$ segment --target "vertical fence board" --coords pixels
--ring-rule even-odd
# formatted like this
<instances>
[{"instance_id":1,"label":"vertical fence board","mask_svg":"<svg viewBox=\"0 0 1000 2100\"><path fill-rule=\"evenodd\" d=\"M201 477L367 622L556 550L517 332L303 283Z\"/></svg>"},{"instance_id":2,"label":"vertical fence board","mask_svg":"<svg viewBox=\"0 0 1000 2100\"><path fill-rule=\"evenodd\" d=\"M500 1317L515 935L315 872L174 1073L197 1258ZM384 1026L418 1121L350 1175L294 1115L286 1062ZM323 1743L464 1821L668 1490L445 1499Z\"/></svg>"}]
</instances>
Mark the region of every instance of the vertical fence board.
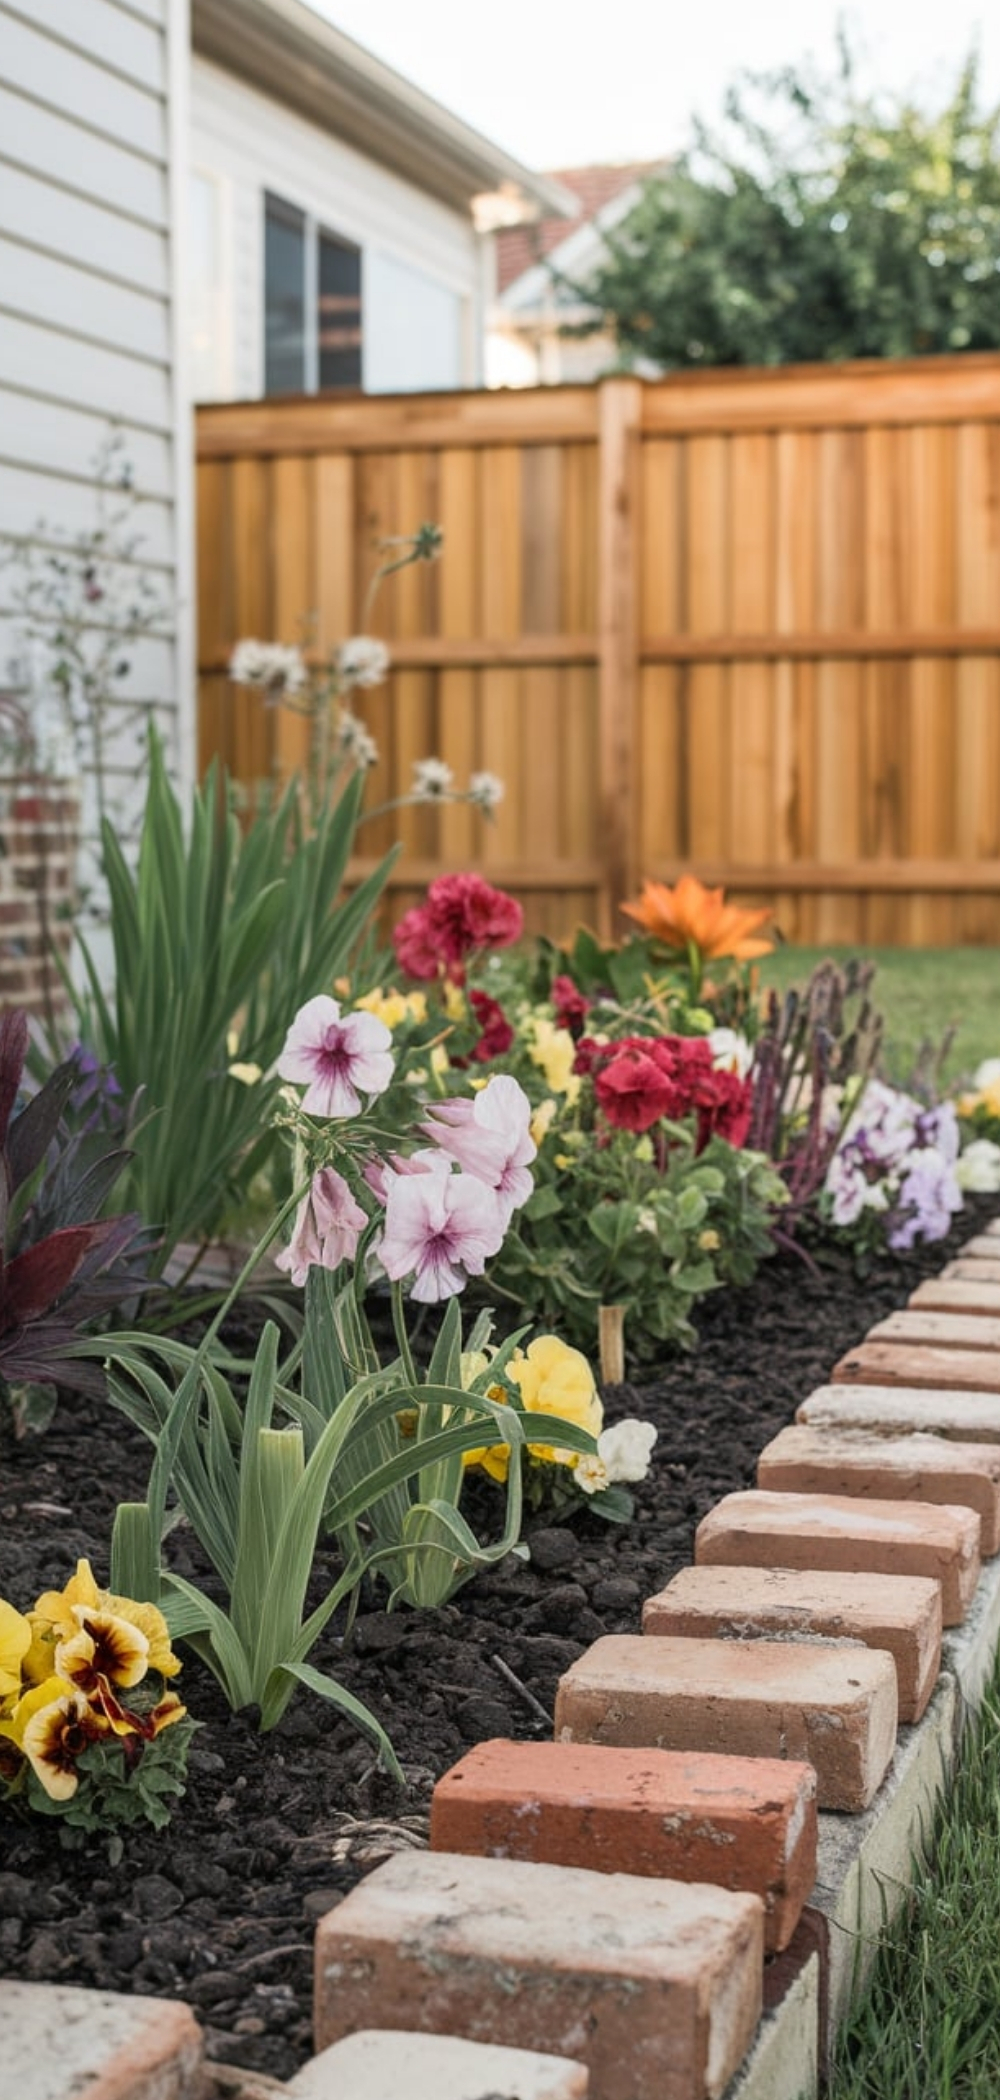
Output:
<instances>
[{"instance_id":1,"label":"vertical fence board","mask_svg":"<svg viewBox=\"0 0 1000 2100\"><path fill-rule=\"evenodd\" d=\"M354 701L381 748L371 799L388 800L408 787L415 758L440 754L462 784L475 769L499 773L508 791L493 825L468 809L426 808L382 817L363 834L363 858L401 838L407 851L393 882L397 907L414 898L435 866L481 865L523 896L529 927L567 933L578 918L620 931L617 905L643 873L670 880L685 864L743 896L769 899L791 939L994 942L1000 928L1000 357L701 374L522 393L254 403L199 411L200 761L217 751L248 784L302 759L302 730L228 685L225 662L241 634L293 641L311 616L321 652L361 627L386 637L396 659L389 684ZM368 610L365 595L381 542L431 518L445 528L442 561L400 573Z\"/></svg>"}]
</instances>

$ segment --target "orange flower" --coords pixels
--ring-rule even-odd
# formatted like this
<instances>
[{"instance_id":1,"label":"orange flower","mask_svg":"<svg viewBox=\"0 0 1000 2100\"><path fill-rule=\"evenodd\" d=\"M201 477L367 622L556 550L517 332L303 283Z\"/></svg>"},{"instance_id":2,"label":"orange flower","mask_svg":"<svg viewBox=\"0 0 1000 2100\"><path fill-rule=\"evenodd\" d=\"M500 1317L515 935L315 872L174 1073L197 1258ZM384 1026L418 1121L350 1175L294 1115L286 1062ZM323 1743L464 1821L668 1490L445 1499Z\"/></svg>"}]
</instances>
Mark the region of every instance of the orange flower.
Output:
<instances>
[{"instance_id":1,"label":"orange flower","mask_svg":"<svg viewBox=\"0 0 1000 2100\"><path fill-rule=\"evenodd\" d=\"M739 960L751 960L771 952L774 941L754 937L757 929L772 917L768 909L752 911L725 904L723 888L708 889L695 877L685 873L673 888L646 880L640 901L620 907L642 926L645 932L666 946L688 953L695 948L703 959L731 956Z\"/></svg>"}]
</instances>

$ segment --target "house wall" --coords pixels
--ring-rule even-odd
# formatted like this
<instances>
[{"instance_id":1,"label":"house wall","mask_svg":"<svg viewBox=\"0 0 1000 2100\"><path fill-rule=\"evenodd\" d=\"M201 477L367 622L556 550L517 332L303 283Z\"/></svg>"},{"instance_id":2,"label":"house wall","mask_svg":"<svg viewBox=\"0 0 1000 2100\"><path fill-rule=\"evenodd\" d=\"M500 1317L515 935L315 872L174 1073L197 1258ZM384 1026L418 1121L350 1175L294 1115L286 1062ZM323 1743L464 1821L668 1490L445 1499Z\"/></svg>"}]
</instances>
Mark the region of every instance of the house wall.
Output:
<instances>
[{"instance_id":1,"label":"house wall","mask_svg":"<svg viewBox=\"0 0 1000 2100\"><path fill-rule=\"evenodd\" d=\"M113 420L121 433L138 497L134 570L146 574L166 609L161 632L130 651L130 674L118 684L109 772L126 824L134 818L141 793L139 702L159 715L179 777L193 773L192 584L192 437L177 349L179 216L184 184L188 24L185 0L0 0L0 538L27 535L40 547L58 547L61 534L88 531L97 519L95 458ZM0 568L0 685L19 637L12 613L15 576ZM36 704L43 706L44 650L35 649Z\"/></svg>"},{"instance_id":2,"label":"house wall","mask_svg":"<svg viewBox=\"0 0 1000 2100\"><path fill-rule=\"evenodd\" d=\"M191 326L196 394L203 399L256 399L263 393L263 195L270 190L361 248L365 391L429 390L481 383L483 245L469 220L219 67L196 56L192 70L192 195L197 222L193 229Z\"/></svg>"}]
</instances>

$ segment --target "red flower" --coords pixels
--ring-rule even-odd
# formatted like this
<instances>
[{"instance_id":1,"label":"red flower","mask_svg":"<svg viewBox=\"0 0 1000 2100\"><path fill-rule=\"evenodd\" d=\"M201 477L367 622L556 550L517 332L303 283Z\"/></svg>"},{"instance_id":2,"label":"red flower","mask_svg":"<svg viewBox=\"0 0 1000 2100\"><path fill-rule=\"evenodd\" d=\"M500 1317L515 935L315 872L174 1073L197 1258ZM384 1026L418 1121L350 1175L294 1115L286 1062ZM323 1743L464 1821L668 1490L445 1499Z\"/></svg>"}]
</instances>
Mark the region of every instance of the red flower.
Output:
<instances>
[{"instance_id":1,"label":"red flower","mask_svg":"<svg viewBox=\"0 0 1000 2100\"><path fill-rule=\"evenodd\" d=\"M574 1073L584 1076L591 1076L605 1064L614 1054L618 1046L612 1043L604 1044L584 1035L578 1042L573 1067Z\"/></svg>"},{"instance_id":2,"label":"red flower","mask_svg":"<svg viewBox=\"0 0 1000 2100\"><path fill-rule=\"evenodd\" d=\"M557 1025L567 1030L577 1039L581 1036L584 1021L591 1004L579 990L568 975L560 974L552 981L551 994Z\"/></svg>"},{"instance_id":3,"label":"red flower","mask_svg":"<svg viewBox=\"0 0 1000 2100\"><path fill-rule=\"evenodd\" d=\"M514 1040L514 1030L498 1002L482 991L474 990L469 995L469 1003L482 1032L471 1053L474 1061L487 1062L509 1050Z\"/></svg>"},{"instance_id":4,"label":"red flower","mask_svg":"<svg viewBox=\"0 0 1000 2100\"><path fill-rule=\"evenodd\" d=\"M523 911L517 900L487 883L483 877L472 872L438 876L429 887L425 904L404 916L393 935L398 961L411 975L427 980L436 976L441 966L453 977L473 950L510 945L519 939L523 931Z\"/></svg>"},{"instance_id":5,"label":"red flower","mask_svg":"<svg viewBox=\"0 0 1000 2100\"><path fill-rule=\"evenodd\" d=\"M697 1152L702 1151L712 1135L717 1135L737 1148L743 1146L750 1127L752 1094L751 1083L732 1072L711 1070L700 1075L692 1092L692 1103L698 1118Z\"/></svg>"},{"instance_id":6,"label":"red flower","mask_svg":"<svg viewBox=\"0 0 1000 2100\"><path fill-rule=\"evenodd\" d=\"M406 913L394 929L393 940L398 962L409 975L421 981L434 980L438 974L438 952L426 907L417 907Z\"/></svg>"},{"instance_id":7,"label":"red flower","mask_svg":"<svg viewBox=\"0 0 1000 2100\"><path fill-rule=\"evenodd\" d=\"M646 1131L663 1116L679 1114L677 1088L669 1074L663 1070L661 1062L649 1054L646 1046L639 1047L631 1040L616 1046L613 1056L596 1073L594 1082L596 1101L613 1127L639 1132Z\"/></svg>"}]
</instances>

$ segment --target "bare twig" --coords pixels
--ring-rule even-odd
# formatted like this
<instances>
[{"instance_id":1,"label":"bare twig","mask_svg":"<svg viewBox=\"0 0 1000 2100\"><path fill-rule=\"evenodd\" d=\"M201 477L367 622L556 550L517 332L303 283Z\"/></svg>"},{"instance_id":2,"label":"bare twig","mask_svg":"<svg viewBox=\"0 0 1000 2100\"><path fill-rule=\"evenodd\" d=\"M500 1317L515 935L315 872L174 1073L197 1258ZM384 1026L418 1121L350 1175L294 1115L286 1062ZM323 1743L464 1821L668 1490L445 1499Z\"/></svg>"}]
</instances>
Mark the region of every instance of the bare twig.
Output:
<instances>
[{"instance_id":1,"label":"bare twig","mask_svg":"<svg viewBox=\"0 0 1000 2100\"><path fill-rule=\"evenodd\" d=\"M493 1666L512 1690L516 1692L536 1717L549 1729L552 1725L552 1718L543 1705L499 1655L494 1654L490 1659Z\"/></svg>"}]
</instances>

